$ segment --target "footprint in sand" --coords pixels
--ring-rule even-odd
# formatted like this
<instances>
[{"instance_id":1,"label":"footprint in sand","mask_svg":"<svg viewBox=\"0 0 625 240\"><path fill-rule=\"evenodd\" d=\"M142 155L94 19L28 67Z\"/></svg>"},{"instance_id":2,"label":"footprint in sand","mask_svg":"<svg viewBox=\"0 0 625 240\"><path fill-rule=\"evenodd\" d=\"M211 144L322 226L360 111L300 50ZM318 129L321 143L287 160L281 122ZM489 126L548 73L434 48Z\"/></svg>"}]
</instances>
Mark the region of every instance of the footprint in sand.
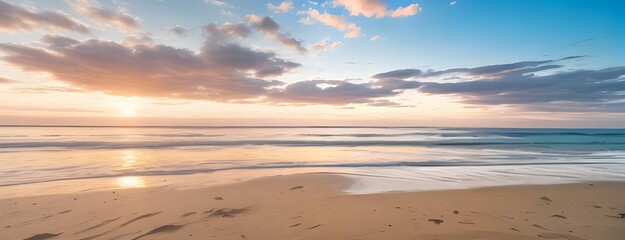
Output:
<instances>
[{"instance_id":1,"label":"footprint in sand","mask_svg":"<svg viewBox=\"0 0 625 240\"><path fill-rule=\"evenodd\" d=\"M62 211L56 214L58 215L68 213L73 211L71 210L64 210L66 211Z\"/></svg>"},{"instance_id":2,"label":"footprint in sand","mask_svg":"<svg viewBox=\"0 0 625 240\"><path fill-rule=\"evenodd\" d=\"M186 213L180 216L182 217L179 218L182 218L190 216L196 214L196 212L189 212L187 213Z\"/></svg>"},{"instance_id":3,"label":"footprint in sand","mask_svg":"<svg viewBox=\"0 0 625 240\"><path fill-rule=\"evenodd\" d=\"M135 238L132 239L135 240L136 240L141 238L147 236L155 234L162 233L172 232L176 231L184 226L185 225L163 225L165 226L158 227L146 233Z\"/></svg>"},{"instance_id":4,"label":"footprint in sand","mask_svg":"<svg viewBox=\"0 0 625 240\"><path fill-rule=\"evenodd\" d=\"M316 225L308 228L308 230L320 227L321 226L323 225L320 224L318 225Z\"/></svg>"},{"instance_id":5,"label":"footprint in sand","mask_svg":"<svg viewBox=\"0 0 625 240\"><path fill-rule=\"evenodd\" d=\"M564 219L567 219L567 217L562 215L556 214L551 216L552 217L560 218Z\"/></svg>"},{"instance_id":6,"label":"footprint in sand","mask_svg":"<svg viewBox=\"0 0 625 240\"><path fill-rule=\"evenodd\" d=\"M117 235L114 236L108 239L109 240L115 240L124 239L128 239L127 236L134 235L139 233L143 231L141 230L139 230L135 232L125 233Z\"/></svg>"},{"instance_id":7,"label":"footprint in sand","mask_svg":"<svg viewBox=\"0 0 625 240\"><path fill-rule=\"evenodd\" d=\"M74 233L74 235L86 232L100 227L108 224L117 220L121 218L122 217L117 217L117 218L106 220L102 222L101 223L88 228L82 230L78 232Z\"/></svg>"},{"instance_id":8,"label":"footprint in sand","mask_svg":"<svg viewBox=\"0 0 625 240\"><path fill-rule=\"evenodd\" d=\"M26 240L43 240L53 238L62 234L62 232L60 233L55 234L49 233L45 233L37 234L33 236L23 239Z\"/></svg>"},{"instance_id":9,"label":"footprint in sand","mask_svg":"<svg viewBox=\"0 0 625 240\"><path fill-rule=\"evenodd\" d=\"M549 232L547 233L541 233L537 235L537 236L541 238L552 239L559 239L576 240L587 240L584 238L582 238L567 234L549 233Z\"/></svg>"},{"instance_id":10,"label":"footprint in sand","mask_svg":"<svg viewBox=\"0 0 625 240\"><path fill-rule=\"evenodd\" d=\"M432 222L436 225L439 225L445 221L438 219L428 219L428 221Z\"/></svg>"},{"instance_id":11,"label":"footprint in sand","mask_svg":"<svg viewBox=\"0 0 625 240\"><path fill-rule=\"evenodd\" d=\"M155 212L143 215L140 216L130 220L120 225L120 227L124 227L132 223L140 220L146 218L150 217L155 216L161 213L163 211L158 211L160 212Z\"/></svg>"},{"instance_id":12,"label":"footprint in sand","mask_svg":"<svg viewBox=\"0 0 625 240\"><path fill-rule=\"evenodd\" d=\"M161 213L163 211L159 211L159 212L150 213L142 215L138 217L132 219L116 227L100 233L84 238L80 239L83 240L89 240L93 239L98 238L111 232L121 228L125 227L134 222L150 217L155 216Z\"/></svg>"},{"instance_id":13,"label":"footprint in sand","mask_svg":"<svg viewBox=\"0 0 625 240\"><path fill-rule=\"evenodd\" d=\"M457 223L461 224L474 224L476 223L465 221L462 221Z\"/></svg>"},{"instance_id":14,"label":"footprint in sand","mask_svg":"<svg viewBox=\"0 0 625 240\"><path fill-rule=\"evenodd\" d=\"M550 229L548 229L540 225L536 224L532 224L534 227L542 229L548 231L550 231Z\"/></svg>"},{"instance_id":15,"label":"footprint in sand","mask_svg":"<svg viewBox=\"0 0 625 240\"><path fill-rule=\"evenodd\" d=\"M236 215L245 213L249 211L249 209L247 208L235 209L231 209L221 208L223 209L219 209L211 213L207 218L210 217L215 217L220 216L226 218L231 218L236 216Z\"/></svg>"},{"instance_id":16,"label":"footprint in sand","mask_svg":"<svg viewBox=\"0 0 625 240\"><path fill-rule=\"evenodd\" d=\"M543 238L551 239L555 239L566 238L563 235L555 233L541 233L537 235L538 237Z\"/></svg>"}]
</instances>

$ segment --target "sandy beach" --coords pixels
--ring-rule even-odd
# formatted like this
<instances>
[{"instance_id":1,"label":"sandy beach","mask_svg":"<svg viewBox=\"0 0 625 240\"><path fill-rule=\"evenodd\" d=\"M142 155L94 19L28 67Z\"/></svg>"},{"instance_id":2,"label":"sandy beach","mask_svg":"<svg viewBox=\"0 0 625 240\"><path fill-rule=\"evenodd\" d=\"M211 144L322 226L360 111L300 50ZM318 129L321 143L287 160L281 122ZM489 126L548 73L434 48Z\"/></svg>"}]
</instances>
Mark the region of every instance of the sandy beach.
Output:
<instances>
[{"instance_id":1,"label":"sandy beach","mask_svg":"<svg viewBox=\"0 0 625 240\"><path fill-rule=\"evenodd\" d=\"M625 234L625 219L618 215L625 212L625 183L610 183L602 182L554 185L510 186L461 190L380 193L376 194L352 195L342 192L355 181L345 176L330 174L299 174L262 178L238 183L195 189L180 190L169 187L121 189L0 199L0 239L240 239L495 239L621 239Z\"/></svg>"},{"instance_id":2,"label":"sandy beach","mask_svg":"<svg viewBox=\"0 0 625 240\"><path fill-rule=\"evenodd\" d=\"M0 240L211 240L625 240L625 21L625 1L555 0L550 1L378 0L272 0L250 1L220 0L151 1L121 0L0 0Z\"/></svg>"}]
</instances>

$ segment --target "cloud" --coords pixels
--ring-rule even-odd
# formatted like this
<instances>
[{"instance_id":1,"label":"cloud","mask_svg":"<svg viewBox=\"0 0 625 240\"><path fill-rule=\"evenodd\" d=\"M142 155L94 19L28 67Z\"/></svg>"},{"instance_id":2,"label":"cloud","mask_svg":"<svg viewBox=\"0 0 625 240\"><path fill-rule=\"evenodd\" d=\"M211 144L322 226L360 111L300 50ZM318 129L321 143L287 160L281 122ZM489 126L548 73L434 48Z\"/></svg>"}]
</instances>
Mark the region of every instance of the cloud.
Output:
<instances>
[{"instance_id":1,"label":"cloud","mask_svg":"<svg viewBox=\"0 0 625 240\"><path fill-rule=\"evenodd\" d=\"M83 92L83 91L79 89L66 87L50 86L40 86L36 87L25 87L13 88L16 92L23 93L40 93L59 92L64 92L68 93Z\"/></svg>"},{"instance_id":2,"label":"cloud","mask_svg":"<svg viewBox=\"0 0 625 240\"><path fill-rule=\"evenodd\" d=\"M407 105L403 105L399 103L384 99L379 99L381 100L376 100L366 104L364 104L368 106L379 107L411 107Z\"/></svg>"},{"instance_id":3,"label":"cloud","mask_svg":"<svg viewBox=\"0 0 625 240\"><path fill-rule=\"evenodd\" d=\"M387 10L387 4L380 0L336 0L333 2L333 6L343 6L349 11L351 16L357 16L361 14L367 17L372 17L381 18L386 16Z\"/></svg>"},{"instance_id":4,"label":"cloud","mask_svg":"<svg viewBox=\"0 0 625 240\"><path fill-rule=\"evenodd\" d=\"M143 33L143 34L127 36L123 42L121 43L125 46L133 46L142 45L151 46L155 46L155 42L154 40L149 33Z\"/></svg>"},{"instance_id":5,"label":"cloud","mask_svg":"<svg viewBox=\"0 0 625 240\"><path fill-rule=\"evenodd\" d=\"M333 7L342 6L346 8L349 12L351 16L355 16L362 15L366 17L370 17L381 18L388 16L396 18L397 17L405 17L414 15L422 11L418 4L411 4L405 7L401 6L394 10L390 9L387 9L387 3L381 0L335 0L333 3Z\"/></svg>"},{"instance_id":6,"label":"cloud","mask_svg":"<svg viewBox=\"0 0 625 240\"><path fill-rule=\"evenodd\" d=\"M278 76L297 68L300 64L279 58L274 52L256 50L233 42L228 34L241 34L234 27L212 25L204 28L212 32L199 51L194 51L162 45L143 45L127 46L118 42L93 39L81 41L58 35L47 35L36 45L12 44L0 43L0 51L4 52L3 60L7 63L22 69L27 72L38 72L51 74L55 79L69 84L73 87L88 91L98 91L114 95L150 97L207 100L225 102L257 98L267 94L270 88L282 85L284 83L266 78ZM216 38L212 33L221 33Z\"/></svg>"},{"instance_id":7,"label":"cloud","mask_svg":"<svg viewBox=\"0 0 625 240\"><path fill-rule=\"evenodd\" d=\"M219 13L222 15L227 16L238 18L240 18L240 16L239 16L233 12L223 9L221 9Z\"/></svg>"},{"instance_id":8,"label":"cloud","mask_svg":"<svg viewBox=\"0 0 625 240\"><path fill-rule=\"evenodd\" d=\"M106 9L100 6L96 3L89 0L73 0L69 3L75 10L83 14L87 17L94 21L99 22L103 24L112 24L124 30L128 31L132 31L140 29L141 25L139 18L128 14L126 10L121 8L117 10Z\"/></svg>"},{"instance_id":9,"label":"cloud","mask_svg":"<svg viewBox=\"0 0 625 240\"><path fill-rule=\"evenodd\" d=\"M395 10L391 12L390 13L389 15L394 18L402 17L406 17L415 15L421 11L423 9L417 4L411 4L405 7L399 7Z\"/></svg>"},{"instance_id":10,"label":"cloud","mask_svg":"<svg viewBox=\"0 0 625 240\"><path fill-rule=\"evenodd\" d=\"M425 82L419 91L424 93L454 95L462 98L464 103L492 105L528 105L540 103L570 102L587 103L609 103L613 101L621 101L625 100L623 93L625 89L625 80L621 78L625 73L625 67L615 67L596 70L580 70L556 73L550 75L538 76L534 74L507 74L496 78L449 83Z\"/></svg>"},{"instance_id":11,"label":"cloud","mask_svg":"<svg viewBox=\"0 0 625 240\"><path fill-rule=\"evenodd\" d=\"M170 27L166 29L173 33L181 37L183 37L187 36L188 32L189 32L188 29L185 28L181 26L177 25L172 27Z\"/></svg>"},{"instance_id":12,"label":"cloud","mask_svg":"<svg viewBox=\"0 0 625 240\"><path fill-rule=\"evenodd\" d=\"M471 68L455 68L439 71L430 71L424 72L417 69L401 69L374 75L373 78L379 79L392 78L405 79L419 77L425 78L426 77L434 77L455 74L460 74L478 78L493 77L500 77L505 75L522 74L535 72L562 67L561 65L553 65L557 62L581 58L584 56L571 56L565 58L554 60L531 61L527 61L505 64L500 64L483 66Z\"/></svg>"},{"instance_id":13,"label":"cloud","mask_svg":"<svg viewBox=\"0 0 625 240\"><path fill-rule=\"evenodd\" d=\"M376 41L382 38L381 37L380 35L376 35L372 37L371 36L370 41Z\"/></svg>"},{"instance_id":14,"label":"cloud","mask_svg":"<svg viewBox=\"0 0 625 240\"><path fill-rule=\"evenodd\" d=\"M360 28L356 24L348 22L343 16L330 14L325 12L322 14L318 11L312 8L309 12L309 17L328 26L332 27L336 29L345 33L344 37L349 38L357 38L360 34Z\"/></svg>"},{"instance_id":15,"label":"cloud","mask_svg":"<svg viewBox=\"0 0 625 240\"><path fill-rule=\"evenodd\" d=\"M223 1L215 0L206 0L203 2L211 4L216 6L223 7L231 8L232 6L228 4Z\"/></svg>"},{"instance_id":16,"label":"cloud","mask_svg":"<svg viewBox=\"0 0 625 240\"><path fill-rule=\"evenodd\" d=\"M456 68L438 71L413 69L401 69L382 73L372 76L373 81L364 83L355 83L349 80L311 80L292 83L283 88L274 89L269 96L267 101L278 103L303 104L325 104L336 105L359 104L371 106L389 106L400 107L404 105L384 99L404 94L412 94L445 95L452 96L462 103L472 105L499 105L518 108L525 111L574 112L617 112L625 110L625 66L591 70L552 71L564 67L553 63L580 58L580 55L555 60L531 61L491 65L469 68ZM452 76L464 76L456 78Z\"/></svg>"},{"instance_id":17,"label":"cloud","mask_svg":"<svg viewBox=\"0 0 625 240\"><path fill-rule=\"evenodd\" d=\"M228 23L223 24L225 25L220 26L216 24L210 24L205 26L204 29L211 36L214 41L219 41L229 39L235 36L240 38L244 38L248 37L251 33L251 29L246 25L242 23L234 24Z\"/></svg>"},{"instance_id":18,"label":"cloud","mask_svg":"<svg viewBox=\"0 0 625 240\"><path fill-rule=\"evenodd\" d=\"M450 4L450 6L453 6L457 4L457 1L451 1Z\"/></svg>"},{"instance_id":19,"label":"cloud","mask_svg":"<svg viewBox=\"0 0 625 240\"><path fill-rule=\"evenodd\" d=\"M371 78L378 79L374 84L393 89L416 89L422 93L434 95L449 95L460 99L462 103L476 105L506 105L534 111L576 111L583 112L589 110L610 112L616 109L625 109L625 67L613 67L595 70L575 70L555 72L546 70L558 69L564 67L553 63L580 58L583 56L572 56L556 60L527 61L505 64L492 65L470 68L456 68L440 71L423 71L416 69L403 69L377 74ZM458 76L461 81L449 82L445 76ZM427 78L433 78L439 81L421 81Z\"/></svg>"},{"instance_id":20,"label":"cloud","mask_svg":"<svg viewBox=\"0 0 625 240\"><path fill-rule=\"evenodd\" d=\"M42 107L22 106L14 106L0 105L0 108L7 110L18 111L28 111L49 112L72 112L93 113L109 113L106 111L99 110L93 109L69 108L61 108L49 106Z\"/></svg>"},{"instance_id":21,"label":"cloud","mask_svg":"<svg viewBox=\"0 0 625 240\"><path fill-rule=\"evenodd\" d=\"M372 103L374 98L388 97L396 95L393 89L385 88L376 88L370 83L352 83L348 81L340 80L310 80L293 83L288 85L282 90L276 90L269 96L268 101L273 102L285 103L316 104L343 105L353 103L359 104L366 103Z\"/></svg>"},{"instance_id":22,"label":"cloud","mask_svg":"<svg viewBox=\"0 0 625 240\"><path fill-rule=\"evenodd\" d=\"M280 28L280 25L274 21L271 17L267 17L261 18L255 15L249 15L245 18L254 25L257 30L264 33L267 38L272 39L286 46L297 50L301 52L307 52L307 50L303 47L301 42L289 36L288 34L279 32Z\"/></svg>"},{"instance_id":23,"label":"cloud","mask_svg":"<svg viewBox=\"0 0 625 240\"><path fill-rule=\"evenodd\" d=\"M14 83L18 81L16 81L11 79L1 78L0 76L0 84L5 84Z\"/></svg>"},{"instance_id":24,"label":"cloud","mask_svg":"<svg viewBox=\"0 0 625 240\"><path fill-rule=\"evenodd\" d=\"M341 41L337 41L329 43L327 43L331 40L328 38L324 38L324 39L312 45L311 48L315 50L330 51L336 50L339 47L344 45Z\"/></svg>"},{"instance_id":25,"label":"cloud","mask_svg":"<svg viewBox=\"0 0 625 240\"><path fill-rule=\"evenodd\" d=\"M289 1L283 1L277 6L276 6L271 3L266 4L267 8L275 13L286 13L293 9L293 2Z\"/></svg>"},{"instance_id":26,"label":"cloud","mask_svg":"<svg viewBox=\"0 0 625 240\"><path fill-rule=\"evenodd\" d=\"M314 20L309 16L302 18L297 21L300 23L306 25L310 25L314 24Z\"/></svg>"},{"instance_id":27,"label":"cloud","mask_svg":"<svg viewBox=\"0 0 625 240\"><path fill-rule=\"evenodd\" d=\"M79 21L62 12L58 11L54 12L50 11L38 11L32 7L27 7L13 4L0 0L0 31L7 32L22 31L45 30L64 30L73 31L85 34L90 33L89 29Z\"/></svg>"},{"instance_id":28,"label":"cloud","mask_svg":"<svg viewBox=\"0 0 625 240\"><path fill-rule=\"evenodd\" d=\"M417 69L399 69L401 70L396 70L383 73L375 74L377 75L372 76L372 78L379 79L406 79L419 76L423 73L421 70Z\"/></svg>"}]
</instances>

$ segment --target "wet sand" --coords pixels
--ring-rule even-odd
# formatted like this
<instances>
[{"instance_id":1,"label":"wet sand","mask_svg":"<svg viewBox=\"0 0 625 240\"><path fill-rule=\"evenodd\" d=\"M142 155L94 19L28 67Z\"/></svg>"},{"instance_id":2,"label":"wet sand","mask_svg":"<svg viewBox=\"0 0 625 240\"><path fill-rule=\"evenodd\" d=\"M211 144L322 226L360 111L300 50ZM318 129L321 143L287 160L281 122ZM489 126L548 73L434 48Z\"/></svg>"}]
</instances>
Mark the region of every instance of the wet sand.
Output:
<instances>
[{"instance_id":1,"label":"wet sand","mask_svg":"<svg viewBox=\"0 0 625 240\"><path fill-rule=\"evenodd\" d=\"M384 193L361 195L351 195L341 192L352 184L352 179L338 175L326 174L301 174L295 175L270 177L232 184L196 189L178 190L166 187L125 189L0 199L0 239L244 239L486 239L622 239L625 234L625 219L618 215L625 212L625 183L588 183L529 186L513 186L458 190Z\"/></svg>"}]
</instances>

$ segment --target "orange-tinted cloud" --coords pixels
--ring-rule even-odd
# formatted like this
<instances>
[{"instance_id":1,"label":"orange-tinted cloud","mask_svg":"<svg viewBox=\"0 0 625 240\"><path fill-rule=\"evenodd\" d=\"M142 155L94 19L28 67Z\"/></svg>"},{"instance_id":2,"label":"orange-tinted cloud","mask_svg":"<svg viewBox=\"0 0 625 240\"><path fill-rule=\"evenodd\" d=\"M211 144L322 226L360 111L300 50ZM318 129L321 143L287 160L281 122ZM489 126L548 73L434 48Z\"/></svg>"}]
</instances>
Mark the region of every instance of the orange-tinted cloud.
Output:
<instances>
[{"instance_id":1,"label":"orange-tinted cloud","mask_svg":"<svg viewBox=\"0 0 625 240\"><path fill-rule=\"evenodd\" d=\"M335 0L333 3L334 6L342 6L346 8L350 13L350 15L355 16L362 15L366 17L370 17L381 18L388 16L396 18L397 17L404 17L411 16L415 15L421 11L421 9L418 4L411 4L407 6L403 7L401 6L394 10L390 9L387 9L387 5L384 1L380 0Z\"/></svg>"},{"instance_id":2,"label":"orange-tinted cloud","mask_svg":"<svg viewBox=\"0 0 625 240\"><path fill-rule=\"evenodd\" d=\"M31 7L27 7L16 5L0 0L0 31L8 32L21 31L46 30L67 30L82 33L90 33L89 29L79 21L62 12L58 11L54 12L50 11L37 11Z\"/></svg>"},{"instance_id":3,"label":"orange-tinted cloud","mask_svg":"<svg viewBox=\"0 0 625 240\"><path fill-rule=\"evenodd\" d=\"M276 6L271 3L266 4L267 8L275 13L284 13L289 12L292 8L293 10L293 2L289 1L283 1L277 6Z\"/></svg>"},{"instance_id":4,"label":"orange-tinted cloud","mask_svg":"<svg viewBox=\"0 0 625 240\"><path fill-rule=\"evenodd\" d=\"M380 0L335 0L333 3L334 6L343 6L349 11L351 16L356 16L361 14L367 17L372 17L381 18L386 16L387 8L387 4Z\"/></svg>"},{"instance_id":5,"label":"orange-tinted cloud","mask_svg":"<svg viewBox=\"0 0 625 240\"><path fill-rule=\"evenodd\" d=\"M71 2L72 7L77 11L83 14L90 19L94 21L99 22L103 24L112 24L124 30L138 30L141 26L140 19L127 13L126 13L124 9L113 10L104 8L100 6L96 3L89 0L75 0Z\"/></svg>"},{"instance_id":6,"label":"orange-tinted cloud","mask_svg":"<svg viewBox=\"0 0 625 240\"><path fill-rule=\"evenodd\" d=\"M279 58L274 52L254 50L231 41L227 36L209 37L199 52L162 45L151 45L139 44L130 46L117 42L92 39L81 41L58 35L46 35L42 40L43 48L17 44L0 44L0 51L4 52L3 60L26 71L49 73L59 80L85 90L99 91L115 95L171 98L198 99L217 101L229 101L256 98L265 94L270 87L282 85L282 82L263 79L282 74L300 66L300 64ZM215 33L227 34L228 31L219 26L206 26Z\"/></svg>"},{"instance_id":7,"label":"orange-tinted cloud","mask_svg":"<svg viewBox=\"0 0 625 240\"><path fill-rule=\"evenodd\" d=\"M311 48L315 50L330 51L336 50L339 47L345 45L340 41L328 42L331 40L328 38L324 38L324 39L312 45Z\"/></svg>"},{"instance_id":8,"label":"orange-tinted cloud","mask_svg":"<svg viewBox=\"0 0 625 240\"><path fill-rule=\"evenodd\" d=\"M390 16L394 18L411 16L415 15L421 11L422 10L420 6L417 4L411 4L405 7L399 7L395 10L389 13Z\"/></svg>"},{"instance_id":9,"label":"orange-tinted cloud","mask_svg":"<svg viewBox=\"0 0 625 240\"><path fill-rule=\"evenodd\" d=\"M16 81L14 80L3 78L0 77L0 83L15 83Z\"/></svg>"},{"instance_id":10,"label":"orange-tinted cloud","mask_svg":"<svg viewBox=\"0 0 625 240\"><path fill-rule=\"evenodd\" d=\"M359 36L361 30L356 24L348 22L343 16L330 14L325 12L321 13L315 9L311 9L309 12L309 17L328 26L335 28L340 31L346 32L344 37L349 38L355 38Z\"/></svg>"}]
</instances>

